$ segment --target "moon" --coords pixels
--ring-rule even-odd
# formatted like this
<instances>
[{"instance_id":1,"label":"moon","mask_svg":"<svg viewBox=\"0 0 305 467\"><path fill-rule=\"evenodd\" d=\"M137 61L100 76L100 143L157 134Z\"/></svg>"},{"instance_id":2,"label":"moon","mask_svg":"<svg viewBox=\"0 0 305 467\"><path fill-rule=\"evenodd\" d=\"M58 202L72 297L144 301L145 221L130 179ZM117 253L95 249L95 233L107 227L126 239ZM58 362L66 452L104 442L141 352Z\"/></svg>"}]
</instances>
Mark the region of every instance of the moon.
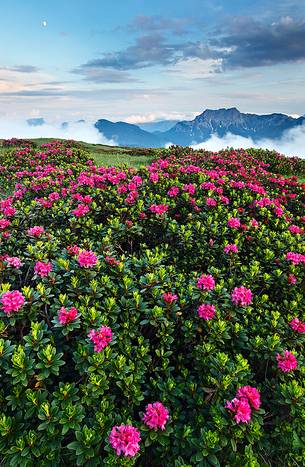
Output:
<instances>
[{"instance_id":1,"label":"moon","mask_svg":"<svg viewBox=\"0 0 305 467\"><path fill-rule=\"evenodd\" d=\"M47 25L47 21L44 20L42 23L43 27L46 27Z\"/></svg>"}]
</instances>

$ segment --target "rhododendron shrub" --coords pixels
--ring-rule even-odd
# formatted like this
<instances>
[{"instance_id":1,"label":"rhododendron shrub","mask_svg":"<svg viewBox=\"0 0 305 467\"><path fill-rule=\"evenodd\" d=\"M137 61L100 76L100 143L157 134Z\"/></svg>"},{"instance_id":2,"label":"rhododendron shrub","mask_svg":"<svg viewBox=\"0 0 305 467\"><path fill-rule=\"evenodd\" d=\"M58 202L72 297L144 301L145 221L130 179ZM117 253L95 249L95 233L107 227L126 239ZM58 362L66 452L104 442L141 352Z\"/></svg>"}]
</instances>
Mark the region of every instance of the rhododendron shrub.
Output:
<instances>
[{"instance_id":1,"label":"rhododendron shrub","mask_svg":"<svg viewBox=\"0 0 305 467\"><path fill-rule=\"evenodd\" d=\"M224 150L217 153L174 147L164 150L150 166L138 170L124 167L97 167L81 144L70 141L53 141L36 148L23 142L11 142L0 151L0 457L3 465L24 466L41 465L136 466L280 466L305 465L304 409L305 281L305 184L297 180L296 173L305 173L305 161L262 150Z\"/></svg>"}]
</instances>

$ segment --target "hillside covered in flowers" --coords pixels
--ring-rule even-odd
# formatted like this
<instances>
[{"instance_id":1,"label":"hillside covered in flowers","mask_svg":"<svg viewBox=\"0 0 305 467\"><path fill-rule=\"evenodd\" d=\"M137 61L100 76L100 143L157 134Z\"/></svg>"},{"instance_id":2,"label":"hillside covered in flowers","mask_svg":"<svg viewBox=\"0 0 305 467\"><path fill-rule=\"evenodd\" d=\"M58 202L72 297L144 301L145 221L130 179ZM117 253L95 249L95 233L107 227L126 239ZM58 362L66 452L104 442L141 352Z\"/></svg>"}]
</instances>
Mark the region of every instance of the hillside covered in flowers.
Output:
<instances>
[{"instance_id":1,"label":"hillside covered in flowers","mask_svg":"<svg viewBox=\"0 0 305 467\"><path fill-rule=\"evenodd\" d=\"M174 147L164 150L160 158L145 168L97 167L81 144L71 141L55 141L36 147L28 140L3 141L4 149L0 157L0 457L4 465L20 467L79 465L204 467L209 466L289 466L305 464L305 186L296 175L305 176L305 161L262 150L226 150L215 153Z\"/></svg>"}]
</instances>

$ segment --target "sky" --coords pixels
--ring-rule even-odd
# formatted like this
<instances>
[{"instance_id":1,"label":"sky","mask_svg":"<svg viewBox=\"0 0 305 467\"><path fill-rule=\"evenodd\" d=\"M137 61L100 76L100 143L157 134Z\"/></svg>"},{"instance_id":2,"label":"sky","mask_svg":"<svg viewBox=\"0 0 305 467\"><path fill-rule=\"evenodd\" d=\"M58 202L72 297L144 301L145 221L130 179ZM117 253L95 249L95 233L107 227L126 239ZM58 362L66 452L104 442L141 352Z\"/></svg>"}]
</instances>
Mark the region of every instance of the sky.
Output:
<instances>
[{"instance_id":1,"label":"sky","mask_svg":"<svg viewBox=\"0 0 305 467\"><path fill-rule=\"evenodd\" d=\"M34 0L1 0L0 33L1 48L0 59L0 119L24 119L42 117L49 123L82 119L93 122L100 118L138 123L167 119L191 119L207 108L237 107L242 112L265 113L281 112L291 115L305 115L305 1L301 0L190 0L106 0L53 0L49 2Z\"/></svg>"}]
</instances>

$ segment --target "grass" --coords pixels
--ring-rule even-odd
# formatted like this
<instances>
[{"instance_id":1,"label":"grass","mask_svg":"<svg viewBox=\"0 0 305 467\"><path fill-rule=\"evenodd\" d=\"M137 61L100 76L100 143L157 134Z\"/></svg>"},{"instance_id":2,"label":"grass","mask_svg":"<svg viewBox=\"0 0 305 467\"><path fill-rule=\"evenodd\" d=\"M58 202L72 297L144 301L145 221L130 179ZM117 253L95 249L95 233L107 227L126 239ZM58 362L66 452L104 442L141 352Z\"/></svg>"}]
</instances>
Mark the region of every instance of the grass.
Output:
<instances>
[{"instance_id":1,"label":"grass","mask_svg":"<svg viewBox=\"0 0 305 467\"><path fill-rule=\"evenodd\" d=\"M160 152L160 149L130 148L126 147L110 146L99 144L94 144L82 142L83 145L86 150L91 153L93 159L98 166L103 166L126 165L129 167L133 167L137 168L144 165L148 165L152 160L156 158ZM39 146L55 139L53 138L36 138L31 140L35 142ZM0 152L4 149L0 147ZM0 144L1 146L1 139Z\"/></svg>"}]
</instances>

